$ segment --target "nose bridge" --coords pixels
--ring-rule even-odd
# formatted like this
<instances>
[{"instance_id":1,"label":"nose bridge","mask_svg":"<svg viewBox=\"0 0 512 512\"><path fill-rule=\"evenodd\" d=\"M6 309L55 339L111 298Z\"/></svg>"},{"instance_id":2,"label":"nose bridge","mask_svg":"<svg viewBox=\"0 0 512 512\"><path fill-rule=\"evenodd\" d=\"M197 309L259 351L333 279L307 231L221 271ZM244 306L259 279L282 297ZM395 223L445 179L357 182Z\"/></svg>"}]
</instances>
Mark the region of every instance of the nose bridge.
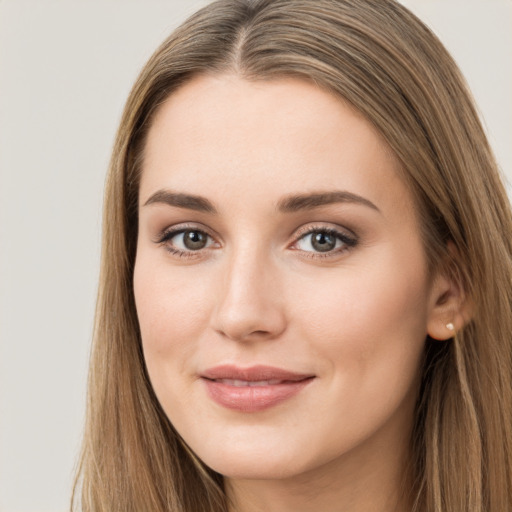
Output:
<instances>
[{"instance_id":1,"label":"nose bridge","mask_svg":"<svg viewBox=\"0 0 512 512\"><path fill-rule=\"evenodd\" d=\"M232 248L223 263L222 282L214 317L214 329L231 339L242 340L257 338L274 338L283 332L286 324L284 309L279 291L279 273L270 251L262 246L257 247L254 242L247 241Z\"/></svg>"}]
</instances>

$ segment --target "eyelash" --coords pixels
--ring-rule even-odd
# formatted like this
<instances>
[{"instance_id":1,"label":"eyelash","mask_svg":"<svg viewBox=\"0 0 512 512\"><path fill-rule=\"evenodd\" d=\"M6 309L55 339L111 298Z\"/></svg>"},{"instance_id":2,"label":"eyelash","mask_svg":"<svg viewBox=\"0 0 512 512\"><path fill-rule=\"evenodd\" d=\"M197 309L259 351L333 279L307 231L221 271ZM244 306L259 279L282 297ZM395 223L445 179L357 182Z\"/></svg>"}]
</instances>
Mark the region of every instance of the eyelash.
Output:
<instances>
[{"instance_id":1,"label":"eyelash","mask_svg":"<svg viewBox=\"0 0 512 512\"><path fill-rule=\"evenodd\" d=\"M295 245L300 241L313 234L318 233L334 237L336 241L341 241L343 245L342 247L323 253L319 251L302 251L304 257L317 259L320 258L329 258L338 256L356 247L358 240L357 236L353 234L349 235L347 233L331 227L321 226L309 226L303 230L299 230L296 236L296 241L292 244Z\"/></svg>"},{"instance_id":2,"label":"eyelash","mask_svg":"<svg viewBox=\"0 0 512 512\"><path fill-rule=\"evenodd\" d=\"M200 229L196 226L181 225L180 227L167 229L162 232L156 241L157 244L161 245L165 245L165 249L174 256L189 259L198 257L203 250L187 250L177 249L168 243L171 239L180 234L187 232L187 231L201 233L212 239L214 238L205 230Z\"/></svg>"},{"instance_id":3,"label":"eyelash","mask_svg":"<svg viewBox=\"0 0 512 512\"><path fill-rule=\"evenodd\" d=\"M293 244L294 246L309 235L316 233L321 233L325 235L332 236L338 241L343 242L343 247L323 253L319 251L302 251L304 257L311 258L328 258L338 256L356 247L359 241L357 236L353 234L349 235L334 228L322 226L311 226L301 231L300 229ZM213 237L206 230L200 229L196 226L184 226L167 229L162 232L155 242L160 245L165 245L165 249L174 256L187 259L200 257L204 249L194 250L182 250L172 246L168 242L178 235L188 231L200 233L213 240ZM301 249L292 249L296 251Z\"/></svg>"}]
</instances>

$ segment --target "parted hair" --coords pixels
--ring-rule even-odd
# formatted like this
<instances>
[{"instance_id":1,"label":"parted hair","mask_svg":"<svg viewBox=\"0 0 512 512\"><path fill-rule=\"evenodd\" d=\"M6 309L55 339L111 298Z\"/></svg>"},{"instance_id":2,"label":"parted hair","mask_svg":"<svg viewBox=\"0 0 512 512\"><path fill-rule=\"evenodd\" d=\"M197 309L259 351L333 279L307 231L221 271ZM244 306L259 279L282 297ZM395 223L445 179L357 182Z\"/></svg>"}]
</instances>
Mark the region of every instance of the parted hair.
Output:
<instances>
[{"instance_id":1,"label":"parted hair","mask_svg":"<svg viewBox=\"0 0 512 512\"><path fill-rule=\"evenodd\" d=\"M154 395L145 367L133 291L133 280L138 224L138 191L146 136L157 109L175 90L199 74L234 73L250 82L291 77L311 81L354 106L382 135L400 163L401 172L414 197L421 223L422 238L431 272L445 265L471 303L472 318L452 339L442 342L426 338L421 383L411 438L406 490L415 512L512 512L512 215L500 175L467 86L452 58L432 32L403 6L392 0L218 0L199 10L169 36L146 63L130 93L116 137L105 191L102 260L88 387L87 417L82 451L73 492L71 509L95 512L228 512L222 477L204 465L174 430Z\"/></svg>"}]
</instances>

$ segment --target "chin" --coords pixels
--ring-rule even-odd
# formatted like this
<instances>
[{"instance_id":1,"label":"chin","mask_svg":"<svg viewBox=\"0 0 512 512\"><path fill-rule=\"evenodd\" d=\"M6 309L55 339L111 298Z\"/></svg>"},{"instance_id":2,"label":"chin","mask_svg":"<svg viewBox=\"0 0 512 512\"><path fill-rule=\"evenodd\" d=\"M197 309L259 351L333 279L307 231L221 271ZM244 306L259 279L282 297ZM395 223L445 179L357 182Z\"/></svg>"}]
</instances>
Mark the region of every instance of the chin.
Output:
<instances>
[{"instance_id":1,"label":"chin","mask_svg":"<svg viewBox=\"0 0 512 512\"><path fill-rule=\"evenodd\" d=\"M285 447L281 446L281 450L276 450L275 447L258 445L240 446L228 446L224 449L218 450L212 443L212 447L202 447L194 453L210 468L227 478L264 480L271 479L286 479L308 471L315 465L313 461L309 461L305 453L295 448L289 447L288 451Z\"/></svg>"},{"instance_id":2,"label":"chin","mask_svg":"<svg viewBox=\"0 0 512 512\"><path fill-rule=\"evenodd\" d=\"M204 460L208 467L227 478L233 479L252 480L277 480L291 478L305 472L299 467L297 467L297 461L294 461L294 466L275 459L269 460L258 460L243 458L231 458L228 460L216 460L209 464Z\"/></svg>"}]
</instances>

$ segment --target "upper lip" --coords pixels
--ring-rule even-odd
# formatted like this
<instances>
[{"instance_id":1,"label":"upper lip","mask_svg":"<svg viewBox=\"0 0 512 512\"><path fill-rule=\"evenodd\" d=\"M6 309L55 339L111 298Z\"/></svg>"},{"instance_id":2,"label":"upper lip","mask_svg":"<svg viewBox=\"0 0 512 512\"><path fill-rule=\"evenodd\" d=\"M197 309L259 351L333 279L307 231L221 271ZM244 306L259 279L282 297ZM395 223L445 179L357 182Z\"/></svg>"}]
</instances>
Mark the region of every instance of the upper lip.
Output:
<instances>
[{"instance_id":1,"label":"upper lip","mask_svg":"<svg viewBox=\"0 0 512 512\"><path fill-rule=\"evenodd\" d=\"M226 364L213 367L201 372L201 377L211 380L218 380L222 379L239 380L251 382L275 380L284 381L299 381L314 377L314 375L295 372L276 367L261 365L257 365L245 368L238 367L234 365Z\"/></svg>"}]
</instances>

